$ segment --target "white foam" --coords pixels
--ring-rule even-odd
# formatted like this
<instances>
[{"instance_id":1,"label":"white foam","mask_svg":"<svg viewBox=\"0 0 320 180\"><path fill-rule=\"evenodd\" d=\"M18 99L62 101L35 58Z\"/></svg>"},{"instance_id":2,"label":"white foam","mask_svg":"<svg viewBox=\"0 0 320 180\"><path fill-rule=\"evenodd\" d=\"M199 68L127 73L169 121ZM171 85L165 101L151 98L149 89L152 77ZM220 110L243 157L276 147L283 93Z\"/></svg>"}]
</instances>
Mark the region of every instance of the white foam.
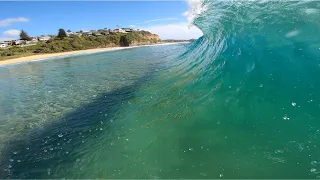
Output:
<instances>
[{"instance_id":1,"label":"white foam","mask_svg":"<svg viewBox=\"0 0 320 180\"><path fill-rule=\"evenodd\" d=\"M320 13L320 9L310 8L306 9L305 8L305 13L309 14L313 14Z\"/></svg>"},{"instance_id":2,"label":"white foam","mask_svg":"<svg viewBox=\"0 0 320 180\"><path fill-rule=\"evenodd\" d=\"M294 30L289 32L285 35L287 38L295 36L299 34L299 31L298 30Z\"/></svg>"},{"instance_id":3,"label":"white foam","mask_svg":"<svg viewBox=\"0 0 320 180\"><path fill-rule=\"evenodd\" d=\"M199 15L206 11L207 10L207 6L204 4L204 0L188 0L189 10L183 14L188 17L187 18L187 19L190 24L193 23L194 19Z\"/></svg>"}]
</instances>

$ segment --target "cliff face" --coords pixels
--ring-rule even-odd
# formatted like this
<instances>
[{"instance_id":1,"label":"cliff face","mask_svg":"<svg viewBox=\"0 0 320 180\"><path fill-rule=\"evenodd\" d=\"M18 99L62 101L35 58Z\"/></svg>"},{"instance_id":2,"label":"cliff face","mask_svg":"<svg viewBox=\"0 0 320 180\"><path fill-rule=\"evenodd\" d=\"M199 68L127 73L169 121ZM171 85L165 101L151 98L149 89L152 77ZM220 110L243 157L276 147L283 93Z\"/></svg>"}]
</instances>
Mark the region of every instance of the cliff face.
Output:
<instances>
[{"instance_id":1,"label":"cliff face","mask_svg":"<svg viewBox=\"0 0 320 180\"><path fill-rule=\"evenodd\" d=\"M131 45L145 45L159 43L161 42L161 40L157 34L153 34L149 32L144 31L142 32L137 32L135 35L135 39L134 37L130 44Z\"/></svg>"},{"instance_id":2,"label":"cliff face","mask_svg":"<svg viewBox=\"0 0 320 180\"><path fill-rule=\"evenodd\" d=\"M147 35L144 37L150 41L154 42L158 42L161 41L158 35L156 34L149 34L151 35Z\"/></svg>"}]
</instances>

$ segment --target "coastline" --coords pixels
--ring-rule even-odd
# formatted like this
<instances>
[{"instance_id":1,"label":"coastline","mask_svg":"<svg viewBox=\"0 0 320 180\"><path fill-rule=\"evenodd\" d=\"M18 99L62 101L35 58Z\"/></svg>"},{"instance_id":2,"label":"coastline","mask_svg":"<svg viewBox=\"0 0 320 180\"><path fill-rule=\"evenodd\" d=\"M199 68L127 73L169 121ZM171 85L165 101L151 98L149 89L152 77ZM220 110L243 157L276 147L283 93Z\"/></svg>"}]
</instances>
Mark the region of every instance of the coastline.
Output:
<instances>
[{"instance_id":1,"label":"coastline","mask_svg":"<svg viewBox=\"0 0 320 180\"><path fill-rule=\"evenodd\" d=\"M57 58L62 58L70 56L80 55L97 53L102 52L112 51L119 50L135 48L140 47L152 46L167 45L177 44L184 43L190 43L188 42L178 42L176 43L164 43L145 45L136 46L122 47L115 47L99 48L83 50L73 51L56 53L42 54L28 56L10 59L0 61L0 66L10 65L22 63L37 61L52 59Z\"/></svg>"}]
</instances>

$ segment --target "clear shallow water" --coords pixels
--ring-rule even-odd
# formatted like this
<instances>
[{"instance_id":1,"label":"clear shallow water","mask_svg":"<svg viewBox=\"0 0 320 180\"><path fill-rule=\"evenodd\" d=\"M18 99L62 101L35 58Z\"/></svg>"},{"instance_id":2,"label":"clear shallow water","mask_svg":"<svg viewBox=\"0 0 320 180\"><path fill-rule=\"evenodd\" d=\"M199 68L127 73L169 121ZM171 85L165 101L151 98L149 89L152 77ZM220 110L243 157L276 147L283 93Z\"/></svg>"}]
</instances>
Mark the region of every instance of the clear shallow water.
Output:
<instances>
[{"instance_id":1,"label":"clear shallow water","mask_svg":"<svg viewBox=\"0 0 320 180\"><path fill-rule=\"evenodd\" d=\"M16 177L45 177L47 169L51 166L48 160L61 157L55 153L74 152L77 148L85 147L83 143L90 139L90 134L104 136L100 133L114 133L107 131L115 121L115 117L123 106L129 102L139 90L141 85L146 83L155 77L158 71L166 71L170 65L169 60L173 58L172 53L177 50L186 50L184 45L173 45L169 47L163 46L138 48L80 56L64 58L56 60L42 61L1 67L0 76L1 91L0 110L1 114L0 121L2 166L5 170L2 175L10 171ZM29 173L35 171L31 168L36 164L42 164L34 159L46 163L35 175ZM69 149L62 150L65 145L70 143ZM15 168L21 164L23 168ZM82 153L87 150L82 149Z\"/></svg>"},{"instance_id":2,"label":"clear shallow water","mask_svg":"<svg viewBox=\"0 0 320 180\"><path fill-rule=\"evenodd\" d=\"M255 1L243 3L245 1L203 1L205 11L197 16L194 22L205 34L193 44L148 47L83 56L4 67L0 68L1 126L1 177L24 178L319 178L320 166L319 134L320 130L320 80L320 41L319 10L320 6L318 2L281 2Z\"/></svg>"}]
</instances>

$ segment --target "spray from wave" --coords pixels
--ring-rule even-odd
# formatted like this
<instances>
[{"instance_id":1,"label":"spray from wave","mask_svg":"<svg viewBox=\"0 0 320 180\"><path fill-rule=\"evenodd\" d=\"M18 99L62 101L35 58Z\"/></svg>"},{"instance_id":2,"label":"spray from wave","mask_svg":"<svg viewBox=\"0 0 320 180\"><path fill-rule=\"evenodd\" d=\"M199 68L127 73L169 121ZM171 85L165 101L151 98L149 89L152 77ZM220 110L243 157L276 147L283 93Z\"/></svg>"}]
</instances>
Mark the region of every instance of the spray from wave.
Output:
<instances>
[{"instance_id":1,"label":"spray from wave","mask_svg":"<svg viewBox=\"0 0 320 180\"><path fill-rule=\"evenodd\" d=\"M276 62L300 64L307 65L303 60L300 55L304 58L309 57L313 64L313 68L317 68L320 44L320 38L318 34L320 25L320 3L316 1L267 1L263 0L251 1L224 1L220 0L214 1L209 0L197 1L190 0L189 5L188 20L202 31L204 35L191 45L189 50L184 57L189 60L190 64L196 64L203 74L206 71L226 70L226 73L236 73L228 71L228 68L236 68L242 71L244 76L248 76L257 66L264 65L264 71L268 71ZM282 68L295 68L296 66L287 67Z\"/></svg>"}]
</instances>

